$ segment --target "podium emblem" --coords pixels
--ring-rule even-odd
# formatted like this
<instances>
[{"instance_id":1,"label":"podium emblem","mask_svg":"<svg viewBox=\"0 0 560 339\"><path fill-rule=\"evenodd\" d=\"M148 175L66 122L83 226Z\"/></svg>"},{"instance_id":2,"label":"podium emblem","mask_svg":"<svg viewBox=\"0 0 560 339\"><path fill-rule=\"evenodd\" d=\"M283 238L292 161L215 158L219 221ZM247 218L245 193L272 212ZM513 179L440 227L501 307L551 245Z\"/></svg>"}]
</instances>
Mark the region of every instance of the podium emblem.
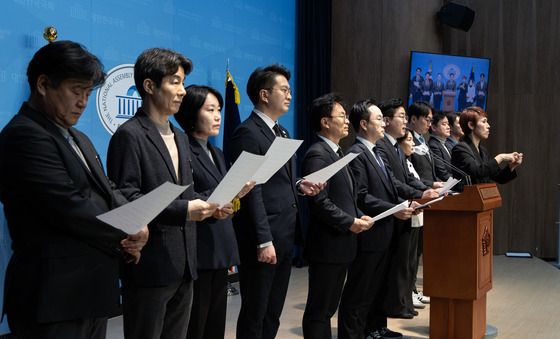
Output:
<instances>
[{"instance_id":1,"label":"podium emblem","mask_svg":"<svg viewBox=\"0 0 560 339\"><path fill-rule=\"evenodd\" d=\"M489 254L489 251L491 247L491 238L490 233L488 229L488 226L485 226L484 231L482 235L482 255L485 256Z\"/></svg>"}]
</instances>

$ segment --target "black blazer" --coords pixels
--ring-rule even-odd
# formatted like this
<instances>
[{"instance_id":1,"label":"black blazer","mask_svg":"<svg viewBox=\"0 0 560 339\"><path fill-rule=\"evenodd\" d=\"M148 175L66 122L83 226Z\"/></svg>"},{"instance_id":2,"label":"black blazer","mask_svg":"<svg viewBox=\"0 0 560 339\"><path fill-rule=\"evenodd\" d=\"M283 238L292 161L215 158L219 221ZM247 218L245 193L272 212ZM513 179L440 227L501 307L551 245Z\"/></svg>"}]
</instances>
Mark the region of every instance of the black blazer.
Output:
<instances>
[{"instance_id":1,"label":"black blazer","mask_svg":"<svg viewBox=\"0 0 560 339\"><path fill-rule=\"evenodd\" d=\"M223 269L239 264L239 259L238 248L232 221L230 218L219 220L211 217L197 223L197 249L198 269ZM191 163L193 171L194 189L202 198L206 200L218 185L227 172L224 155L220 149L208 143L207 146L212 154L213 162L197 140L193 137L189 135L190 148L192 155L192 161Z\"/></svg>"},{"instance_id":2,"label":"black blazer","mask_svg":"<svg viewBox=\"0 0 560 339\"><path fill-rule=\"evenodd\" d=\"M451 151L438 140L437 137L432 136L429 140L428 143L431 152L434 156L433 161L436 177L445 182L448 178L453 176L452 168L436 158L436 156L443 159L449 163L451 162Z\"/></svg>"},{"instance_id":3,"label":"black blazer","mask_svg":"<svg viewBox=\"0 0 560 339\"><path fill-rule=\"evenodd\" d=\"M361 154L349 164L357 184L358 196L358 207L366 214L372 217L393 207L402 201L398 196L397 190L392 181L390 173L386 176L371 152L366 146L357 139L356 143L349 148L347 152L357 153ZM370 230L358 234L358 250L363 251L385 251L389 246L393 232L394 222L394 217L390 216L377 221ZM386 167L388 172L391 170Z\"/></svg>"},{"instance_id":4,"label":"black blazer","mask_svg":"<svg viewBox=\"0 0 560 339\"><path fill-rule=\"evenodd\" d=\"M470 175L473 184L495 182L502 184L506 183L514 179L517 175L515 170L511 171L508 166L500 167L494 158L489 155L487 150L481 145L479 145L480 153L476 148L469 136L464 136L461 141L452 149L452 164L456 166L465 172Z\"/></svg>"},{"instance_id":5,"label":"black blazer","mask_svg":"<svg viewBox=\"0 0 560 339\"><path fill-rule=\"evenodd\" d=\"M8 265L5 282L4 311L13 321L38 323L65 321L84 318L114 316L120 312L118 276L119 271L120 241L126 237L125 233L99 221L96 216L126 202L106 178L97 153L89 139L84 134L73 128L68 129L81 150L90 170L86 167L55 124L44 113L33 110L26 102L0 133L0 199L3 204L12 243L13 254Z\"/></svg>"},{"instance_id":6,"label":"black blazer","mask_svg":"<svg viewBox=\"0 0 560 339\"><path fill-rule=\"evenodd\" d=\"M257 246L272 240L278 259L291 254L296 232L301 232L299 225L295 172L295 158L293 157L264 184L255 186L246 196L241 199L241 208L233 218L242 264L257 264ZM231 139L231 153L229 157L234 162L243 151L261 155L265 154L276 137L272 131L254 111L246 120L237 127ZM287 130L280 126L284 134L288 136Z\"/></svg>"},{"instance_id":7,"label":"black blazer","mask_svg":"<svg viewBox=\"0 0 560 339\"><path fill-rule=\"evenodd\" d=\"M422 155L413 153L410 158L411 161L421 180L427 187L432 187L434 181L439 181L436 175L435 169L433 161L428 154ZM416 146L421 145L421 142L413 135L414 142Z\"/></svg>"},{"instance_id":8,"label":"black blazer","mask_svg":"<svg viewBox=\"0 0 560 339\"><path fill-rule=\"evenodd\" d=\"M188 146L188 139L182 131L172 126L179 157L179 178L177 178L169 152L157 128L144 111L140 107L135 116L120 126L110 140L107 159L108 174L129 200L134 200L167 182L185 186L191 184L186 190L157 216L148 226L150 233L149 239L142 251L141 261L136 265L126 267L124 278L125 284L142 287L164 286L183 280L188 280L197 278L196 249L196 223L187 220L188 201L195 198Z\"/></svg>"},{"instance_id":9,"label":"black blazer","mask_svg":"<svg viewBox=\"0 0 560 339\"><path fill-rule=\"evenodd\" d=\"M350 169L340 171L330 178L325 189L313 197L307 197L310 208L310 224L307 234L304 255L311 261L325 263L349 263L354 260L357 249L357 235L349 230L350 226L354 223L354 218L360 218L363 214L357 207L357 188L355 179L349 180L352 175ZM307 151L302 163L303 169L302 174L307 175L328 166L338 160L338 156L325 141L321 140L312 145Z\"/></svg>"},{"instance_id":10,"label":"black blazer","mask_svg":"<svg viewBox=\"0 0 560 339\"><path fill-rule=\"evenodd\" d=\"M399 196L406 199L412 199L421 198L424 190L429 189L426 185L416 178L408 171L408 167L405 163L404 155L402 149L398 146L400 150L400 157L397 153L395 148L386 136L377 141L376 145L379 149L380 154L384 162L390 169L393 176L392 180L397 189Z\"/></svg>"}]
</instances>

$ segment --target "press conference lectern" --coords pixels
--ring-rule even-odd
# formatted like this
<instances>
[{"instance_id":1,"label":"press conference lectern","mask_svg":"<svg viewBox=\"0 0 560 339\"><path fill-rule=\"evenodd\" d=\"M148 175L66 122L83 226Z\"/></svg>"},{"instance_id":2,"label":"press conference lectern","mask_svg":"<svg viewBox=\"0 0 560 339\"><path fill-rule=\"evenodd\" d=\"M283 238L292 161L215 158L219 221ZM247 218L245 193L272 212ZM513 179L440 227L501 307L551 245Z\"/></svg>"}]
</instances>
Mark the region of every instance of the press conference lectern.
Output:
<instances>
[{"instance_id":1,"label":"press conference lectern","mask_svg":"<svg viewBox=\"0 0 560 339\"><path fill-rule=\"evenodd\" d=\"M486 329L486 294L492 287L492 271L493 253L492 249L493 233L493 209L501 206L501 196L495 184L481 184L464 187L464 192L458 195L447 197L425 210L424 224L423 284L424 294L430 296L430 339L451 338L484 338Z\"/></svg>"}]
</instances>

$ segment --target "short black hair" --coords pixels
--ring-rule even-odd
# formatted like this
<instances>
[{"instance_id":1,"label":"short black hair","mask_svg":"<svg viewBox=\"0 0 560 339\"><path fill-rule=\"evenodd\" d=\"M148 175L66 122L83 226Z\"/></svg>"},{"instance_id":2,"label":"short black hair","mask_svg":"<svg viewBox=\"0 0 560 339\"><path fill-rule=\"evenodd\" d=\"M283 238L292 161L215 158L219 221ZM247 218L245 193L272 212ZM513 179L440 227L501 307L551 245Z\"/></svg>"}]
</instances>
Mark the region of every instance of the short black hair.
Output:
<instances>
[{"instance_id":1,"label":"short black hair","mask_svg":"<svg viewBox=\"0 0 560 339\"><path fill-rule=\"evenodd\" d=\"M436 125L440 122L439 121L446 119L446 114L440 111L436 111L433 113L432 120L432 125Z\"/></svg>"},{"instance_id":2,"label":"short black hair","mask_svg":"<svg viewBox=\"0 0 560 339\"><path fill-rule=\"evenodd\" d=\"M363 120L369 121L371 113L368 108L376 104L373 99L366 99L362 100L356 102L352 107L350 113L349 119L355 131L359 131L360 127L360 121Z\"/></svg>"},{"instance_id":3,"label":"short black hair","mask_svg":"<svg viewBox=\"0 0 560 339\"><path fill-rule=\"evenodd\" d=\"M290 72L287 68L282 65L278 64L274 64L268 66L264 68L258 68L253 71L250 76L247 83L246 90L248 96L253 104L256 105L260 102L259 93L262 89L269 89L273 87L276 80L276 76L281 75L285 77L289 81L291 76Z\"/></svg>"},{"instance_id":4,"label":"short black hair","mask_svg":"<svg viewBox=\"0 0 560 339\"><path fill-rule=\"evenodd\" d=\"M458 112L447 112L446 115L447 118L450 126L453 126L456 120L460 113Z\"/></svg>"},{"instance_id":5,"label":"short black hair","mask_svg":"<svg viewBox=\"0 0 560 339\"><path fill-rule=\"evenodd\" d=\"M321 119L325 117L330 117L333 109L336 103L340 104L343 107L345 107L343 99L339 94L333 93L328 93L317 98L312 101L311 108L311 126L313 131L317 132L321 131Z\"/></svg>"},{"instance_id":6,"label":"short black hair","mask_svg":"<svg viewBox=\"0 0 560 339\"><path fill-rule=\"evenodd\" d=\"M407 111L407 112L409 119L414 116L418 118L423 117L428 117L431 110L433 113L433 109L429 103L425 101L417 101L410 105Z\"/></svg>"},{"instance_id":7,"label":"short black hair","mask_svg":"<svg viewBox=\"0 0 560 339\"><path fill-rule=\"evenodd\" d=\"M151 79L155 83L157 87L161 86L162 80L165 76L174 75L181 65L186 75L191 73L193 66L191 60L179 53L166 48L151 48L142 52L138 57L134 66L134 77L136 88L143 100L146 94L143 83L145 79Z\"/></svg>"},{"instance_id":8,"label":"short black hair","mask_svg":"<svg viewBox=\"0 0 560 339\"><path fill-rule=\"evenodd\" d=\"M382 112L384 118L385 117L393 118L396 111L399 107L403 107L404 109L403 101L399 98L394 98L381 102L378 106Z\"/></svg>"},{"instance_id":9,"label":"short black hair","mask_svg":"<svg viewBox=\"0 0 560 339\"><path fill-rule=\"evenodd\" d=\"M82 45L76 42L66 40L62 40L45 45L36 52L27 67L27 77L31 92L35 92L38 78L42 74L46 75L53 86L56 87L64 80L69 79L85 80L92 81L94 88L100 86L105 80L106 76L103 65L99 59L91 53Z\"/></svg>"},{"instance_id":10,"label":"short black hair","mask_svg":"<svg viewBox=\"0 0 560 339\"><path fill-rule=\"evenodd\" d=\"M223 97L217 90L211 87L202 85L191 85L185 88L186 94L183 98L178 112L174 116L177 122L186 133L191 134L197 131L197 124L199 116L199 112L205 101L209 93L213 94L217 99L221 108L223 108Z\"/></svg>"},{"instance_id":11,"label":"short black hair","mask_svg":"<svg viewBox=\"0 0 560 339\"><path fill-rule=\"evenodd\" d=\"M407 127L406 129L405 127L405 134L401 137L397 138L396 140L399 144L403 142L408 136L410 134L414 135L412 130Z\"/></svg>"}]
</instances>

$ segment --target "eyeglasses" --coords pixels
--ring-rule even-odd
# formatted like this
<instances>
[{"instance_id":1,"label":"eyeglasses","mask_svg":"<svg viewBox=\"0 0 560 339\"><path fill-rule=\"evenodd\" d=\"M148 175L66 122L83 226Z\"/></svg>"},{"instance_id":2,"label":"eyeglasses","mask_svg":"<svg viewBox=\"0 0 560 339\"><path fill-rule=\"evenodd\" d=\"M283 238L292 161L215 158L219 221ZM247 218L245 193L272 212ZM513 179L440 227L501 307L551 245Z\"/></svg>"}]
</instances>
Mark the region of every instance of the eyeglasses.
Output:
<instances>
[{"instance_id":1,"label":"eyeglasses","mask_svg":"<svg viewBox=\"0 0 560 339\"><path fill-rule=\"evenodd\" d=\"M347 119L349 119L349 115L338 115L334 116L330 116L327 118L342 118L346 120Z\"/></svg>"},{"instance_id":2,"label":"eyeglasses","mask_svg":"<svg viewBox=\"0 0 560 339\"><path fill-rule=\"evenodd\" d=\"M273 89L277 89L279 90L286 96L290 94L292 94L291 88L289 87L284 87L276 88L272 87L274 88L267 88L267 90L272 91Z\"/></svg>"}]
</instances>

